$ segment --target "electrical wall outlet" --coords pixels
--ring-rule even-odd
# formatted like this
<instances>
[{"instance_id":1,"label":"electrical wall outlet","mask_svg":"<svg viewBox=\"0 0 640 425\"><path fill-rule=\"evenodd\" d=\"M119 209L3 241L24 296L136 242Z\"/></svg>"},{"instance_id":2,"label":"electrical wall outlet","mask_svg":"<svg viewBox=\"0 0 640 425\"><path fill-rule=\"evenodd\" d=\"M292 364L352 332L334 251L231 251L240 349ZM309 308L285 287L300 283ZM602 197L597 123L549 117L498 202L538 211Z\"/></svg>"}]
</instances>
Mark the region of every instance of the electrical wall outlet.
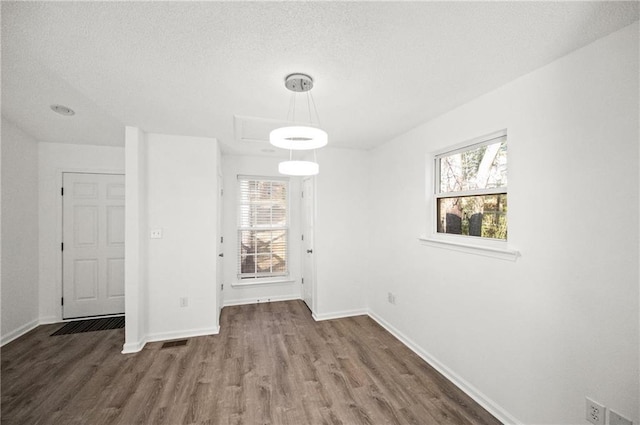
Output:
<instances>
[{"instance_id":1,"label":"electrical wall outlet","mask_svg":"<svg viewBox=\"0 0 640 425\"><path fill-rule=\"evenodd\" d=\"M151 230L150 234L150 238L153 239L161 239L162 237L162 229L160 228L155 229Z\"/></svg>"},{"instance_id":2,"label":"electrical wall outlet","mask_svg":"<svg viewBox=\"0 0 640 425\"><path fill-rule=\"evenodd\" d=\"M609 425L633 425L633 422L614 411L610 409L609 414Z\"/></svg>"},{"instance_id":3,"label":"electrical wall outlet","mask_svg":"<svg viewBox=\"0 0 640 425\"><path fill-rule=\"evenodd\" d=\"M388 302L391 304L395 304L396 302L395 298L395 294L388 292Z\"/></svg>"},{"instance_id":4,"label":"electrical wall outlet","mask_svg":"<svg viewBox=\"0 0 640 425\"><path fill-rule=\"evenodd\" d=\"M180 300L180 307L187 307L188 305L188 298L186 297L181 297Z\"/></svg>"},{"instance_id":5,"label":"electrical wall outlet","mask_svg":"<svg viewBox=\"0 0 640 425\"><path fill-rule=\"evenodd\" d=\"M605 425L605 407L599 403L592 400L587 397L586 400L586 409L585 416L587 421L595 425Z\"/></svg>"}]
</instances>

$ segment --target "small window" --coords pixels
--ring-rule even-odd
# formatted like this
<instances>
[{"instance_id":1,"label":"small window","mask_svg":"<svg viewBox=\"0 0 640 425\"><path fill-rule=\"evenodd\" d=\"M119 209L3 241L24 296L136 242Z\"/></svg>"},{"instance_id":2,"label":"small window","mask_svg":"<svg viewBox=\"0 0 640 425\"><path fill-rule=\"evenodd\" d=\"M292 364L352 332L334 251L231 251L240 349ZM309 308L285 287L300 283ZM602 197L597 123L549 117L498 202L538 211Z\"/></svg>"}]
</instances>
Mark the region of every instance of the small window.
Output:
<instances>
[{"instance_id":1,"label":"small window","mask_svg":"<svg viewBox=\"0 0 640 425\"><path fill-rule=\"evenodd\" d=\"M507 137L505 131L476 140L461 148L440 154L435 156L435 187L437 232L502 240L507 240Z\"/></svg>"},{"instance_id":2,"label":"small window","mask_svg":"<svg viewBox=\"0 0 640 425\"><path fill-rule=\"evenodd\" d=\"M288 205L288 180L247 176L238 176L239 195L238 202L238 278L243 280L284 276L288 275L288 234L289 230Z\"/></svg>"}]
</instances>

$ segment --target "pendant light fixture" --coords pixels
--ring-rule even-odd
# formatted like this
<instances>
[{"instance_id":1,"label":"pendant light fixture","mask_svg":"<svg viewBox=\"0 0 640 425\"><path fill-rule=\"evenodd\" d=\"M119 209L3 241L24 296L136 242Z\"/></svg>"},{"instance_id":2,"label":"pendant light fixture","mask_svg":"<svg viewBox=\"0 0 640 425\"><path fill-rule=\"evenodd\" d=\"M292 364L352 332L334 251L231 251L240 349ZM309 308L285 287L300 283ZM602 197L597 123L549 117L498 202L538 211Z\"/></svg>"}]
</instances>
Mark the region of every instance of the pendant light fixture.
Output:
<instances>
[{"instance_id":1,"label":"pendant light fixture","mask_svg":"<svg viewBox=\"0 0 640 425\"><path fill-rule=\"evenodd\" d=\"M315 153L315 149L325 146L328 142L327 133L319 128L319 119L316 106L310 91L313 87L313 80L309 75L296 73L285 77L285 87L292 92L287 120L296 123L296 102L298 93L306 93L306 100L309 125L296 125L277 128L270 132L270 143L276 147L289 150L289 161L279 162L279 172L286 175L299 176L318 175L319 169ZM314 161L302 160L294 160L294 151L304 151L307 150L314 150ZM316 120L316 126L314 126L312 115L312 105Z\"/></svg>"}]
</instances>

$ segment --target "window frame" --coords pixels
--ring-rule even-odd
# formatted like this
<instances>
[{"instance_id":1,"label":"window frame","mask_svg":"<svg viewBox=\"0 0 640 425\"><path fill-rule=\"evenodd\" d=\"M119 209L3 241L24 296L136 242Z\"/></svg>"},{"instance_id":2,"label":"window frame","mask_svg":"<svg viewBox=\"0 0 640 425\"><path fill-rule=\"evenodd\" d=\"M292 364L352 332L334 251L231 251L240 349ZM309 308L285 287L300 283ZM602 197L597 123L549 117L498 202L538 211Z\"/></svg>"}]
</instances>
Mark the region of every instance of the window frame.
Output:
<instances>
[{"instance_id":1,"label":"window frame","mask_svg":"<svg viewBox=\"0 0 640 425\"><path fill-rule=\"evenodd\" d=\"M440 199L493 195L500 194L508 195L508 185L496 188L486 188L456 191L450 192L441 192L441 159L453 155L474 150L479 148L497 143L497 139L504 139L508 143L508 139L506 130L497 131L459 144L442 151L434 154L433 160L434 168L433 180L434 204L435 209L434 214L434 233L441 235L446 235L454 237L459 237L492 241L498 241L507 242L508 238L508 230L506 239L492 238L477 236L438 232L438 225L439 221L438 210L438 203ZM507 214L507 229L508 227L508 216ZM508 146L507 148L507 157L508 155Z\"/></svg>"},{"instance_id":2,"label":"window frame","mask_svg":"<svg viewBox=\"0 0 640 425\"><path fill-rule=\"evenodd\" d=\"M277 176L270 176L248 175L238 174L236 180L237 194L235 207L237 216L236 223L236 283L233 285L251 285L275 282L283 282L288 281L291 272L290 267L290 255L291 251L290 246L291 220L291 182L289 178ZM241 210L243 205L248 205L242 203L242 192L241 187L242 181L284 182L286 186L286 226L276 227L269 227L241 226L242 214ZM285 232L285 240L286 246L285 250L286 256L285 271L281 272L270 272L259 275L255 274L251 275L241 273L242 263L242 243L241 232L252 230L272 230Z\"/></svg>"},{"instance_id":3,"label":"window frame","mask_svg":"<svg viewBox=\"0 0 640 425\"><path fill-rule=\"evenodd\" d=\"M438 232L438 199L455 197L489 195L499 193L508 193L508 182L507 187L484 189L478 189L454 192L440 192L440 158L475 148L495 143L495 139L506 137L508 142L507 128L442 148L427 155L428 164L426 176L427 190L427 208L428 234L417 238L424 245L514 261L521 255L518 251L510 248L509 241L509 232L506 239L502 239ZM507 226L509 226L509 208L507 214Z\"/></svg>"}]
</instances>

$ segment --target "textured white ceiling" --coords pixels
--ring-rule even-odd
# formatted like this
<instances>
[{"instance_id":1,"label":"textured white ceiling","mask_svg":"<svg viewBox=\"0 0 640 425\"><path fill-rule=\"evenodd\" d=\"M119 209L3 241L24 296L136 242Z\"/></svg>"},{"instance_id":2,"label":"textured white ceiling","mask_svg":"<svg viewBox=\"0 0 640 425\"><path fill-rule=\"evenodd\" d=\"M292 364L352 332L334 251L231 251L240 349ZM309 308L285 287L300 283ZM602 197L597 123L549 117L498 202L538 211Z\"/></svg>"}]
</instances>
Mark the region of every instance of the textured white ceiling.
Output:
<instances>
[{"instance_id":1,"label":"textured white ceiling","mask_svg":"<svg viewBox=\"0 0 640 425\"><path fill-rule=\"evenodd\" d=\"M415 126L639 19L639 2L15 2L2 2L2 114L42 141L112 145L124 145L124 125L137 126L148 132L217 137L227 152L258 152L268 144L237 140L234 133L234 116L259 118L261 122L286 119L290 95L282 83L286 74L304 71L315 78L314 96L323 128L329 133L331 146L372 148ZM55 115L48 107L54 103L70 106L77 112L72 118Z\"/></svg>"}]
</instances>

